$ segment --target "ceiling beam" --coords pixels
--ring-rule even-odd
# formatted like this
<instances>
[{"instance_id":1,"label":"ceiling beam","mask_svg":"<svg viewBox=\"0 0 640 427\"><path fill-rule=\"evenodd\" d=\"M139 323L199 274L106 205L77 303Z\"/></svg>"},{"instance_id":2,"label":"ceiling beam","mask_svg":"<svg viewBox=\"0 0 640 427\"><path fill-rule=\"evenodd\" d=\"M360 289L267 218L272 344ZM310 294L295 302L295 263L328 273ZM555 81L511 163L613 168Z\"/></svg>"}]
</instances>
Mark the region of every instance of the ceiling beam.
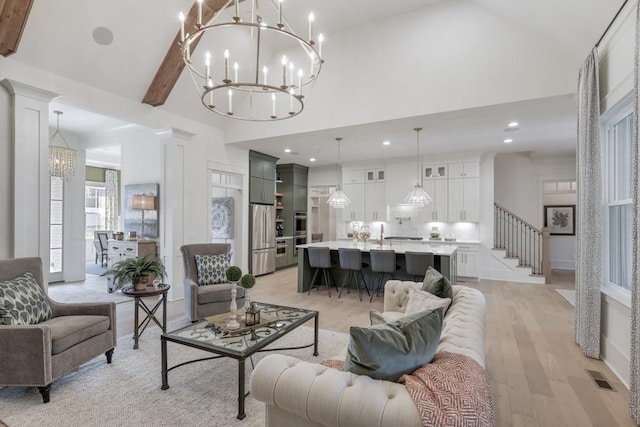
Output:
<instances>
[{"instance_id":1,"label":"ceiling beam","mask_svg":"<svg viewBox=\"0 0 640 427\"><path fill-rule=\"evenodd\" d=\"M155 76L142 101L143 103L155 106L163 105L167 99L185 66L178 44L180 35L179 29L167 52ZM218 11L226 4L228 0L204 0L202 7L202 19L203 23L208 22L214 15ZM197 17L197 5L194 3L185 19L185 31L189 33L189 29L194 28ZM192 53L201 39L200 37L192 43ZM179 28L179 23L176 18L176 28Z\"/></svg>"},{"instance_id":2,"label":"ceiling beam","mask_svg":"<svg viewBox=\"0 0 640 427\"><path fill-rule=\"evenodd\" d=\"M0 0L0 54L3 56L8 56L16 52L32 6L35 0Z\"/></svg>"}]
</instances>

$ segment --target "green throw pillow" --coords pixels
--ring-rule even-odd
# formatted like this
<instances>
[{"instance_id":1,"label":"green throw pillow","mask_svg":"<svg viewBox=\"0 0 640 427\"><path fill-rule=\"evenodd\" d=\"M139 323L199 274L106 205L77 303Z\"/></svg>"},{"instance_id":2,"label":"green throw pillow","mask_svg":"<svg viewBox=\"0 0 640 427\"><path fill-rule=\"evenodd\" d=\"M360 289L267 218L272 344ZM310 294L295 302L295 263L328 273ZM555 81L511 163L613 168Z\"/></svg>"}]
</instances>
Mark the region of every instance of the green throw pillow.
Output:
<instances>
[{"instance_id":1,"label":"green throw pillow","mask_svg":"<svg viewBox=\"0 0 640 427\"><path fill-rule=\"evenodd\" d=\"M423 282L422 290L428 292L441 298L446 298L453 299L453 290L451 285L448 279L435 269L429 266L426 272Z\"/></svg>"},{"instance_id":2,"label":"green throw pillow","mask_svg":"<svg viewBox=\"0 0 640 427\"><path fill-rule=\"evenodd\" d=\"M403 375L414 371L432 360L439 344L443 318L443 309L432 311L423 311L403 317L388 323L365 327L350 327L350 340L343 370L360 375L366 375L374 379L396 381Z\"/></svg>"},{"instance_id":3,"label":"green throw pillow","mask_svg":"<svg viewBox=\"0 0 640 427\"><path fill-rule=\"evenodd\" d=\"M37 282L32 273L28 272L14 279L0 282L0 319L3 319L2 324L25 325L36 324L49 319L52 317L52 311L47 298L44 292Z\"/></svg>"}]
</instances>

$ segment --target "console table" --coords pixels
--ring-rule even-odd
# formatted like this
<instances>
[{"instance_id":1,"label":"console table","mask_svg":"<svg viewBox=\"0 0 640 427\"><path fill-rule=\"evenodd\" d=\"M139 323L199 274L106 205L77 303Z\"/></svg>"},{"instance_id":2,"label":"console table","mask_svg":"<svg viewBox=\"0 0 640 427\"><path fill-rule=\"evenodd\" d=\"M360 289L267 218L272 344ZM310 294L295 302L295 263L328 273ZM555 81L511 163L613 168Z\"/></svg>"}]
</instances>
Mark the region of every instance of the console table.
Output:
<instances>
[{"instance_id":1,"label":"console table","mask_svg":"<svg viewBox=\"0 0 640 427\"><path fill-rule=\"evenodd\" d=\"M133 241L125 240L114 240L110 239L108 242L108 249L107 266L109 269L113 268L113 265L118 262L128 258L134 258L140 256L147 256L154 259L157 255L157 244L155 240L137 240Z\"/></svg>"}]
</instances>

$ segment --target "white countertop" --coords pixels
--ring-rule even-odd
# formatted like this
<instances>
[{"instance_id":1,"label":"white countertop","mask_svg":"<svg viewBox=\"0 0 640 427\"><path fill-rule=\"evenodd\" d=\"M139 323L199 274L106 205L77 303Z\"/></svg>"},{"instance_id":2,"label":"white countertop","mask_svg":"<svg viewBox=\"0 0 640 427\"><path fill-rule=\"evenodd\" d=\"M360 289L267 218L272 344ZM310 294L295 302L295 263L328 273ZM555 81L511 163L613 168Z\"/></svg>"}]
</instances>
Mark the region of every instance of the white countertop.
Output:
<instances>
[{"instance_id":1,"label":"white countertop","mask_svg":"<svg viewBox=\"0 0 640 427\"><path fill-rule=\"evenodd\" d=\"M403 254L406 252L431 252L435 255L449 256L455 253L457 249L455 245L445 244L441 242L432 246L427 243L408 243L396 244L395 241L391 244L386 240L382 248L372 242L366 244L361 242L355 243L352 241L340 240L342 241L325 241L316 243L297 245L298 248L319 247L329 247L330 250L337 250L341 248L357 248L364 252L368 252L372 249L393 249L396 253Z\"/></svg>"}]
</instances>

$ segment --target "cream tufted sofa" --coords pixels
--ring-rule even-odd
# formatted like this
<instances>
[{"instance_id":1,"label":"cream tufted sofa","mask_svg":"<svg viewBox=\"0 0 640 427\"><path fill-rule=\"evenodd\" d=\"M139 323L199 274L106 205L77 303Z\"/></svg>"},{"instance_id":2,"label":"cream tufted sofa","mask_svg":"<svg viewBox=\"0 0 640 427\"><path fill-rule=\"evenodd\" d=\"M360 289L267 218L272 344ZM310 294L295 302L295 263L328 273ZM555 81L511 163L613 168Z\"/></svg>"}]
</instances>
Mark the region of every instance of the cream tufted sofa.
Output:
<instances>
[{"instance_id":1,"label":"cream tufted sofa","mask_svg":"<svg viewBox=\"0 0 640 427\"><path fill-rule=\"evenodd\" d=\"M263 358L256 366L251 378L251 394L258 400L266 403L266 426L277 427L345 426L354 427L395 426L399 427L422 426L422 421L411 397L402 384L379 380L340 371L318 364L305 362L286 355L274 354ZM461 286L453 286L453 301L446 314L438 350L458 353L471 357L484 367L485 363L485 298L477 289ZM384 309L386 315L399 317L403 315L411 288L418 288L423 284L406 281L389 280L385 286Z\"/></svg>"}]
</instances>

